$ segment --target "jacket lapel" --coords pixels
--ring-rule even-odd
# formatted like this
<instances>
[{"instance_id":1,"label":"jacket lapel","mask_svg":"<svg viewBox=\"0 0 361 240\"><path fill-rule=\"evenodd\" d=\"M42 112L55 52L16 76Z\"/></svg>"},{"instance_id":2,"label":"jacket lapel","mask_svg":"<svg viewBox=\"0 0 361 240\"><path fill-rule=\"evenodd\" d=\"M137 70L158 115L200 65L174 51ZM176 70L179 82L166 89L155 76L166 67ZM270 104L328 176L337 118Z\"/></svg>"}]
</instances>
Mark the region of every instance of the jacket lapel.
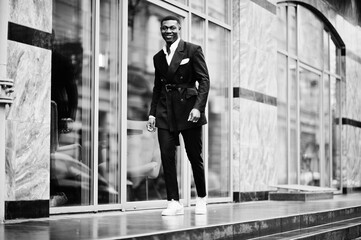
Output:
<instances>
[{"instance_id":1,"label":"jacket lapel","mask_svg":"<svg viewBox=\"0 0 361 240\"><path fill-rule=\"evenodd\" d=\"M165 78L166 78L166 74L168 71L168 64L165 56L163 50L161 50L161 51L158 55L155 62L156 66L160 71L160 72L164 77Z\"/></svg>"},{"instance_id":2,"label":"jacket lapel","mask_svg":"<svg viewBox=\"0 0 361 240\"><path fill-rule=\"evenodd\" d=\"M180 63L184 57L185 53L184 48L185 48L185 44L183 40L180 40L180 41L172 59L172 60L168 68L167 77L168 82L173 79L174 75L178 68L180 64Z\"/></svg>"}]
</instances>

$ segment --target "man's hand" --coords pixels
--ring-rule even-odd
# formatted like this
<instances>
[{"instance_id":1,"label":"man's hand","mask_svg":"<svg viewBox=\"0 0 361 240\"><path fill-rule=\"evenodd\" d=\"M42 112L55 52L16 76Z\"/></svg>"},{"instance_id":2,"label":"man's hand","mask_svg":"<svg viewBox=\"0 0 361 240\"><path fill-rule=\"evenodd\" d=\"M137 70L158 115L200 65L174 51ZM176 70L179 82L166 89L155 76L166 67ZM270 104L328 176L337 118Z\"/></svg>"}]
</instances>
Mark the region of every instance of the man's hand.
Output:
<instances>
[{"instance_id":1,"label":"man's hand","mask_svg":"<svg viewBox=\"0 0 361 240\"><path fill-rule=\"evenodd\" d=\"M156 130L155 123L155 117L153 116L149 116L149 119L146 126L148 131L150 132L154 132Z\"/></svg>"},{"instance_id":2,"label":"man's hand","mask_svg":"<svg viewBox=\"0 0 361 240\"><path fill-rule=\"evenodd\" d=\"M200 111L197 109L193 108L189 115L188 120L189 121L193 122L197 122L199 120L200 116Z\"/></svg>"}]
</instances>

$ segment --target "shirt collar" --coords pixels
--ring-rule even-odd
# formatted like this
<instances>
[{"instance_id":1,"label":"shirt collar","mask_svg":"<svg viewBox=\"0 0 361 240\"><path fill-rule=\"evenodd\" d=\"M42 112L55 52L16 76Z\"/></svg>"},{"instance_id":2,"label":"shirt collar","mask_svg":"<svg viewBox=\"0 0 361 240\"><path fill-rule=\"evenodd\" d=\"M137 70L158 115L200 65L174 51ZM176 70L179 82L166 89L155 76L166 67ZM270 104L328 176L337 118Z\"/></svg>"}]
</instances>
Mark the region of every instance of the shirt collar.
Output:
<instances>
[{"instance_id":1,"label":"shirt collar","mask_svg":"<svg viewBox=\"0 0 361 240\"><path fill-rule=\"evenodd\" d=\"M180 38L178 38L175 42L171 44L170 48L170 52L173 53L175 51L179 44L180 40ZM167 55L166 44L163 48L164 53Z\"/></svg>"}]
</instances>

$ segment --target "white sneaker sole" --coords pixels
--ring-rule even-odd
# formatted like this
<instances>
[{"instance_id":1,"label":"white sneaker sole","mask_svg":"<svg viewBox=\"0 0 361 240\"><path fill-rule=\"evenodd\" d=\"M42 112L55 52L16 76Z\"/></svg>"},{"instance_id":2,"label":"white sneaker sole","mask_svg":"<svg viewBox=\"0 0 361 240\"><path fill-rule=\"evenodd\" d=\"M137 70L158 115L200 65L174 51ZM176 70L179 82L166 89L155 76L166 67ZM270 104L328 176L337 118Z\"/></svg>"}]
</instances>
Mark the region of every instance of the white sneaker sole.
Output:
<instances>
[{"instance_id":1,"label":"white sneaker sole","mask_svg":"<svg viewBox=\"0 0 361 240\"><path fill-rule=\"evenodd\" d=\"M162 216L173 216L180 215L184 215L184 209L177 211L174 213L170 213L164 212L166 213L162 212Z\"/></svg>"},{"instance_id":2,"label":"white sneaker sole","mask_svg":"<svg viewBox=\"0 0 361 240\"><path fill-rule=\"evenodd\" d=\"M206 215L207 213L207 211L205 210L195 210L195 214L200 215Z\"/></svg>"}]
</instances>

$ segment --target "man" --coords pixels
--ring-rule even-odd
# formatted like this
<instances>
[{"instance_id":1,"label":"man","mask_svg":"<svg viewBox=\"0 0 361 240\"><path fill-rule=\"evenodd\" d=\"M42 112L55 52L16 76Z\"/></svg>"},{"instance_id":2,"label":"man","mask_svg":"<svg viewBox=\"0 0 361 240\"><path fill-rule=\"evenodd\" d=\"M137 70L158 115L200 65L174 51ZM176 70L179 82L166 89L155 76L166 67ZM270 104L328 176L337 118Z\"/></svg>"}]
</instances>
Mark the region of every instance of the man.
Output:
<instances>
[{"instance_id":1,"label":"man","mask_svg":"<svg viewBox=\"0 0 361 240\"><path fill-rule=\"evenodd\" d=\"M176 150L176 145L179 145L179 132L183 136L186 152L191 164L198 196L196 202L196 214L206 214L206 190L204 168L202 156L202 125L206 124L205 110L209 89L209 77L207 68L202 50L200 46L181 40L180 35L181 26L179 18L172 16L167 16L161 20L161 33L166 44L153 58L155 70L155 78L149 120L148 121L148 130L153 131L157 126L158 130L158 135L167 193L168 207L162 213L162 215L179 215L184 214L184 210L183 206L179 201L179 197L175 158ZM195 86L198 81L198 88Z\"/></svg>"}]
</instances>

